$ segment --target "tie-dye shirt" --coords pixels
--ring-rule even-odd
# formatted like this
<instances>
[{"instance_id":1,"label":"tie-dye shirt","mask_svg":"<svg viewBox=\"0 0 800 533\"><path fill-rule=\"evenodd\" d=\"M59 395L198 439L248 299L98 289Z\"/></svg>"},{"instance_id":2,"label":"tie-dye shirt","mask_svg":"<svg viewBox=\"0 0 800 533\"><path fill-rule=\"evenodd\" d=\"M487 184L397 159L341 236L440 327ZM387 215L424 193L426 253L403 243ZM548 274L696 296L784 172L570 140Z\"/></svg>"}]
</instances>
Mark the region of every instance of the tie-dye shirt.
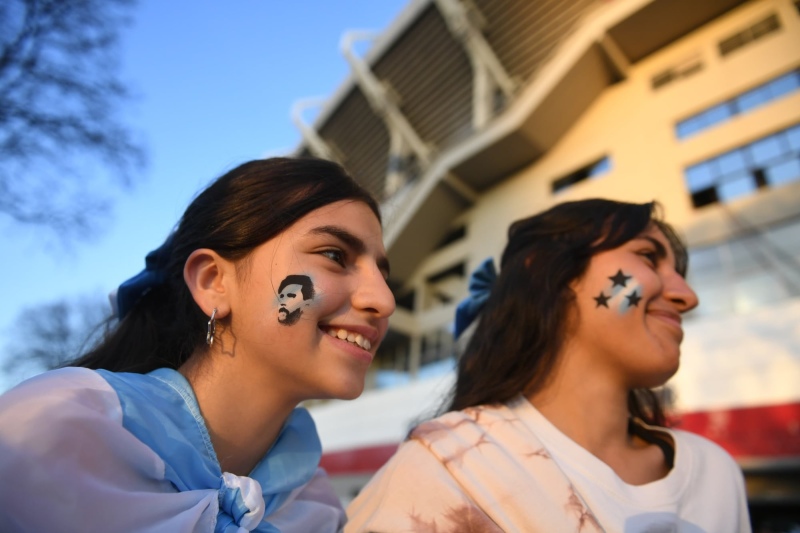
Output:
<instances>
[{"instance_id":1,"label":"tie-dye shirt","mask_svg":"<svg viewBox=\"0 0 800 533\"><path fill-rule=\"evenodd\" d=\"M346 532L410 532L414 533L497 532L620 532L631 533L692 532L750 532L741 471L729 455L710 441L686 432L669 430L676 446L675 466L665 478L638 487L624 483L610 468L555 428L522 396L506 405L477 407L447 414L418 426L390 460L349 506Z\"/></svg>"}]
</instances>

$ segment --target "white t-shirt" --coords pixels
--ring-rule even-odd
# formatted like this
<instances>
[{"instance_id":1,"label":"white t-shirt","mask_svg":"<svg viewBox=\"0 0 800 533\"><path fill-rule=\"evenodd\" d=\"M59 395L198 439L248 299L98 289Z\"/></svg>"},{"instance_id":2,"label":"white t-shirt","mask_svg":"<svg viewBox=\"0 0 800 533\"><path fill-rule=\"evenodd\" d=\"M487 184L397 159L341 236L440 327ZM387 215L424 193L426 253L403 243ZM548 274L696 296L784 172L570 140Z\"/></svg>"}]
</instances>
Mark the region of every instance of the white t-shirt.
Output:
<instances>
[{"instance_id":1,"label":"white t-shirt","mask_svg":"<svg viewBox=\"0 0 800 533\"><path fill-rule=\"evenodd\" d=\"M651 428L670 434L675 444L675 457L674 466L665 478L642 485L630 485L620 479L610 467L562 433L528 402L520 403L514 409L522 421L533 430L580 494L585 503L606 531L618 531L628 533L665 533L678 531L687 533L714 532L749 532L750 528L742 476L739 467L725 451L707 439L685 431Z\"/></svg>"}]
</instances>

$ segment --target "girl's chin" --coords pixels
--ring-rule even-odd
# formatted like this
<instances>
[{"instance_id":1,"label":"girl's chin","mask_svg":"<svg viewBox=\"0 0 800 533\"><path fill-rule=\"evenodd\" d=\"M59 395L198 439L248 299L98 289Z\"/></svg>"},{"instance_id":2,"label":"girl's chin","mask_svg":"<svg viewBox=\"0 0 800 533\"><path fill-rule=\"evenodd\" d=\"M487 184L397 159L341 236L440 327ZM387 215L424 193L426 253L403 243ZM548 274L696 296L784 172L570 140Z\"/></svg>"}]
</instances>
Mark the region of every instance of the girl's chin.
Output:
<instances>
[{"instance_id":1,"label":"girl's chin","mask_svg":"<svg viewBox=\"0 0 800 533\"><path fill-rule=\"evenodd\" d=\"M362 379L361 382L350 387L345 390L343 390L337 395L337 399L344 400L352 400L358 398L363 393L364 389L364 382Z\"/></svg>"}]
</instances>

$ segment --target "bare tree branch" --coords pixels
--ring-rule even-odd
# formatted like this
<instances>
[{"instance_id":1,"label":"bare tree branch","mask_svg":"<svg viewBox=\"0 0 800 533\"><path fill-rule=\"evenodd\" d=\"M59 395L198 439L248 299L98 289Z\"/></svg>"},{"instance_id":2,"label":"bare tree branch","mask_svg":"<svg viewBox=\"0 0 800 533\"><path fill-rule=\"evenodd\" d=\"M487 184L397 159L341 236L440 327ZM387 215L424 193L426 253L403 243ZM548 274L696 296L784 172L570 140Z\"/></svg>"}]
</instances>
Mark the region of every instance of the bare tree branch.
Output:
<instances>
[{"instance_id":1,"label":"bare tree branch","mask_svg":"<svg viewBox=\"0 0 800 533\"><path fill-rule=\"evenodd\" d=\"M38 372L57 367L77 357L100 339L105 331L103 327L110 309L104 298L97 296L86 296L69 300L65 299L50 303L26 308L17 317L2 368L6 373L14 373L22 370Z\"/></svg>"},{"instance_id":2,"label":"bare tree branch","mask_svg":"<svg viewBox=\"0 0 800 533\"><path fill-rule=\"evenodd\" d=\"M0 214L18 223L49 228L61 236L80 237L90 235L90 229L110 213L111 191L115 187L129 188L145 161L144 149L117 116L118 108L130 95L118 76L118 33L129 21L127 15L136 0L7 0L0 4Z\"/></svg>"}]
</instances>

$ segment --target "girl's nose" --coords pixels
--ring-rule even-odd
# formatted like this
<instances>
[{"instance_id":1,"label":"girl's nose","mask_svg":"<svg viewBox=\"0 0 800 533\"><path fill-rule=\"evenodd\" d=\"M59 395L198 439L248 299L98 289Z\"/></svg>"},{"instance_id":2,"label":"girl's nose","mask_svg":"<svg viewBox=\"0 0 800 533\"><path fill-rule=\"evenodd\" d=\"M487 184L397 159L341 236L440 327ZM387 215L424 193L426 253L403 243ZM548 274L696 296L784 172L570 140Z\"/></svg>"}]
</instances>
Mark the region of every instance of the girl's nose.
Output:
<instances>
[{"instance_id":1,"label":"girl's nose","mask_svg":"<svg viewBox=\"0 0 800 533\"><path fill-rule=\"evenodd\" d=\"M355 292L353 303L357 308L365 310L374 314L381 318L387 318L395 311L395 299L382 273L377 266L373 266L365 271L359 280L358 286Z\"/></svg>"},{"instance_id":2,"label":"girl's nose","mask_svg":"<svg viewBox=\"0 0 800 533\"><path fill-rule=\"evenodd\" d=\"M697 295L682 276L676 272L673 272L667 281L665 289L665 297L677 305L680 312L683 313L695 308L699 302Z\"/></svg>"}]
</instances>

